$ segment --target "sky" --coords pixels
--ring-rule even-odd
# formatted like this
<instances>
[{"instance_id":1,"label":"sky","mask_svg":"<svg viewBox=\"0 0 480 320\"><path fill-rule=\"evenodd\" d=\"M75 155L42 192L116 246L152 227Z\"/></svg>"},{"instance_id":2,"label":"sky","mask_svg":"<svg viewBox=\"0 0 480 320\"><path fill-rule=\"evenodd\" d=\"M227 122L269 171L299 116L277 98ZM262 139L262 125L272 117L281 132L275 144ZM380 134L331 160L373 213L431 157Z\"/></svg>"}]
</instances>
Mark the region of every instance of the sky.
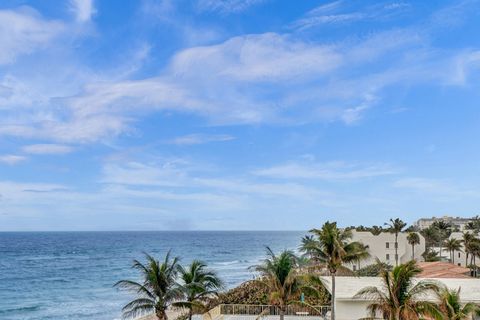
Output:
<instances>
[{"instance_id":1,"label":"sky","mask_svg":"<svg viewBox=\"0 0 480 320\"><path fill-rule=\"evenodd\" d=\"M421 217L450 215L470 217L480 213L480 1L423 1L145 0L91 0L45 1L1 0L0 5L0 231L63 230L307 230L333 219L341 225L379 225L397 216L410 223Z\"/></svg>"}]
</instances>

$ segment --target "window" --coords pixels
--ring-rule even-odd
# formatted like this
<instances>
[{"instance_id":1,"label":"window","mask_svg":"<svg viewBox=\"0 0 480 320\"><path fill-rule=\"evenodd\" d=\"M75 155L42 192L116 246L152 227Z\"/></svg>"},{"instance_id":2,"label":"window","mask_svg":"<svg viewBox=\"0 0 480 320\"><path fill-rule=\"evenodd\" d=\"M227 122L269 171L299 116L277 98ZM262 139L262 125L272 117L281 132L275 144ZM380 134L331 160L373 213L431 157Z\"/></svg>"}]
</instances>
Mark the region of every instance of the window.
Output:
<instances>
[{"instance_id":1,"label":"window","mask_svg":"<svg viewBox=\"0 0 480 320\"><path fill-rule=\"evenodd\" d=\"M386 254L386 260L390 260L390 255L388 254Z\"/></svg>"},{"instance_id":2,"label":"window","mask_svg":"<svg viewBox=\"0 0 480 320\"><path fill-rule=\"evenodd\" d=\"M462 257L461 256L460 252L458 252L458 258Z\"/></svg>"},{"instance_id":3,"label":"window","mask_svg":"<svg viewBox=\"0 0 480 320\"><path fill-rule=\"evenodd\" d=\"M461 266L461 263L456 264L459 266Z\"/></svg>"},{"instance_id":4,"label":"window","mask_svg":"<svg viewBox=\"0 0 480 320\"><path fill-rule=\"evenodd\" d=\"M389 242L386 242L386 247L388 250L389 246Z\"/></svg>"},{"instance_id":5,"label":"window","mask_svg":"<svg viewBox=\"0 0 480 320\"><path fill-rule=\"evenodd\" d=\"M353 271L356 271L357 268L356 265L353 265Z\"/></svg>"}]
</instances>

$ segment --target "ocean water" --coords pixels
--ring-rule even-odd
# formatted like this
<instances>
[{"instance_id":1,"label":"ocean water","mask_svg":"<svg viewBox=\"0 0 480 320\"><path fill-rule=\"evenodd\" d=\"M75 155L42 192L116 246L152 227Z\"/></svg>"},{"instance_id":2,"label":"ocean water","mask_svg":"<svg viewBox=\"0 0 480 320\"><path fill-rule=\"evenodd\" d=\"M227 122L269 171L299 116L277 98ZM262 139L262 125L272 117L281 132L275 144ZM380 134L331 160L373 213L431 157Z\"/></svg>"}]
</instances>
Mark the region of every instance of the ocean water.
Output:
<instances>
[{"instance_id":1,"label":"ocean water","mask_svg":"<svg viewBox=\"0 0 480 320\"><path fill-rule=\"evenodd\" d=\"M258 263L264 256L266 245L277 251L284 249L296 249L304 232L242 232L54 232L0 233L0 320L54 320L75 319L106 320L120 319L122 307L132 296L111 286L120 279L138 279L138 275L131 267L132 259L143 259L143 252L147 252L161 259L170 248L173 255L180 256L182 263L187 264L193 259L202 259L223 278L229 288L254 277L247 267Z\"/></svg>"}]
</instances>

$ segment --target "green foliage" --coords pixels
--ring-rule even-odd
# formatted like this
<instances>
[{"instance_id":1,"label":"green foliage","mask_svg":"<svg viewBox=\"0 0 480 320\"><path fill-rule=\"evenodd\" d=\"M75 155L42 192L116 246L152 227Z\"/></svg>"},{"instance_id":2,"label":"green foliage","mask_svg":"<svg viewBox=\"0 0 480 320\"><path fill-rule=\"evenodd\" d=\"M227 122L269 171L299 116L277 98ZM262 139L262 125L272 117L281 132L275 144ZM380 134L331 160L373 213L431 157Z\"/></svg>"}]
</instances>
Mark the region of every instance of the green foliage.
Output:
<instances>
[{"instance_id":1,"label":"green foliage","mask_svg":"<svg viewBox=\"0 0 480 320\"><path fill-rule=\"evenodd\" d=\"M445 287L443 287L437 292L437 296L439 301L439 308L443 315L444 319L449 320L462 320L473 319L473 315L479 312L479 306L473 303L462 303L460 296L460 288L456 290L449 289Z\"/></svg>"},{"instance_id":2,"label":"green foliage","mask_svg":"<svg viewBox=\"0 0 480 320\"><path fill-rule=\"evenodd\" d=\"M362 289L357 293L356 297L366 298L373 302L367 307L372 317L376 317L380 315L385 319L398 320L417 320L422 319L426 316L430 318L438 319L442 319L442 315L436 304L431 302L422 300L426 293L439 291L436 283L427 281L419 281L414 283L413 278L419 274L421 270L413 260L405 264L402 264L396 267L391 271L385 269L381 271L381 277L385 291L378 287L367 287Z\"/></svg>"},{"instance_id":3,"label":"green foliage","mask_svg":"<svg viewBox=\"0 0 480 320\"><path fill-rule=\"evenodd\" d=\"M114 285L120 288L126 289L136 294L138 297L123 307L123 318L134 318L145 312L154 311L158 319L162 320L167 319L166 310L175 301L182 298L182 294L177 285L176 278L179 270L178 257L172 259L169 251L162 263L146 253L146 264L135 259L132 267L140 272L142 278L142 282L138 282L129 280L121 280Z\"/></svg>"},{"instance_id":4,"label":"green foliage","mask_svg":"<svg viewBox=\"0 0 480 320\"><path fill-rule=\"evenodd\" d=\"M423 258L425 262L433 262L440 261L440 258L437 252L434 251L429 248L427 248L425 252L422 255Z\"/></svg>"},{"instance_id":5,"label":"green foliage","mask_svg":"<svg viewBox=\"0 0 480 320\"><path fill-rule=\"evenodd\" d=\"M383 270L387 270L391 272L392 266L386 263L379 262L374 264L368 265L356 271L355 274L356 276L371 277L376 277L380 275Z\"/></svg>"}]
</instances>

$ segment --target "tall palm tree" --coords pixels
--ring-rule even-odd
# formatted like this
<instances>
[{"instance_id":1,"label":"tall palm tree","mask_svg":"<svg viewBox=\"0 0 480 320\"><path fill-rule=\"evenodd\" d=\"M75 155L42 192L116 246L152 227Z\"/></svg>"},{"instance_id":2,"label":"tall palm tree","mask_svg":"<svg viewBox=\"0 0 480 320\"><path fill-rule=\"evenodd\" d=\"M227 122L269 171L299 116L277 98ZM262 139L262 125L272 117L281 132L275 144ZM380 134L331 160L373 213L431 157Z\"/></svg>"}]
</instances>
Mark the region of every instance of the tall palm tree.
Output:
<instances>
[{"instance_id":1,"label":"tall palm tree","mask_svg":"<svg viewBox=\"0 0 480 320\"><path fill-rule=\"evenodd\" d=\"M182 295L176 283L176 278L179 270L178 257L170 258L170 250L166 255L164 261L161 263L150 255L146 254L146 264L134 259L132 267L140 272L142 277L142 281L138 282L130 280L122 280L117 282L114 286L129 290L137 295L138 297L123 307L123 318L137 317L145 312L154 312L158 320L167 320L167 310L175 300L180 299Z\"/></svg>"},{"instance_id":2,"label":"tall palm tree","mask_svg":"<svg viewBox=\"0 0 480 320\"><path fill-rule=\"evenodd\" d=\"M415 260L415 252L414 250L416 245L420 244L420 238L417 232L411 232L407 235L407 239L408 243L412 246L412 260Z\"/></svg>"},{"instance_id":3,"label":"tall palm tree","mask_svg":"<svg viewBox=\"0 0 480 320\"><path fill-rule=\"evenodd\" d=\"M439 239L438 240L439 252L440 258L442 258L442 254L443 244L445 240L449 238L452 232L453 227L452 224L443 220L438 220L434 222L433 221L432 227L438 230Z\"/></svg>"},{"instance_id":4,"label":"tall palm tree","mask_svg":"<svg viewBox=\"0 0 480 320\"><path fill-rule=\"evenodd\" d=\"M445 248L449 251L450 255L450 259L451 263L455 264L455 253L456 251L460 251L462 247L462 244L460 240L452 238L451 238L447 240L446 240L444 246L445 244Z\"/></svg>"},{"instance_id":5,"label":"tall palm tree","mask_svg":"<svg viewBox=\"0 0 480 320\"><path fill-rule=\"evenodd\" d=\"M215 272L207 269L207 265L203 262L195 259L187 268L181 267L179 269L179 276L181 280L181 283L179 288L183 295L182 300L173 303L173 307L179 307L188 309L188 319L191 320L195 309L202 311L205 311L206 307L204 303L206 298L217 295L219 290L224 286L222 282Z\"/></svg>"},{"instance_id":6,"label":"tall palm tree","mask_svg":"<svg viewBox=\"0 0 480 320\"><path fill-rule=\"evenodd\" d=\"M407 224L397 217L396 219L390 219L390 222L384 224L389 228L389 232L395 234L395 261L397 267L398 265L398 234L401 233L406 226Z\"/></svg>"},{"instance_id":7,"label":"tall palm tree","mask_svg":"<svg viewBox=\"0 0 480 320\"><path fill-rule=\"evenodd\" d=\"M474 234L469 232L464 232L463 234L462 241L465 252L466 257L465 258L465 266L468 266L468 260L469 256L471 253L472 249L472 245L476 238Z\"/></svg>"},{"instance_id":8,"label":"tall palm tree","mask_svg":"<svg viewBox=\"0 0 480 320\"><path fill-rule=\"evenodd\" d=\"M301 250L311 257L312 261L317 261L328 269L331 276L331 287L332 291L331 304L331 320L335 320L335 279L337 271L344 264L358 261L370 256L363 243L351 241L352 235L351 230L342 230L338 228L336 222L332 222L326 221L321 229L311 229L312 236L303 238L301 248Z\"/></svg>"},{"instance_id":9,"label":"tall palm tree","mask_svg":"<svg viewBox=\"0 0 480 320\"><path fill-rule=\"evenodd\" d=\"M368 307L372 318L381 315L384 319L395 320L415 320L422 319L424 315L436 319L442 319L442 316L435 303L422 300L425 294L439 290L437 284L429 281L420 281L414 283L413 278L422 271L413 260L396 267L390 272L383 268L380 276L382 280L384 289L375 286L363 288L355 296L365 298L373 301Z\"/></svg>"},{"instance_id":10,"label":"tall palm tree","mask_svg":"<svg viewBox=\"0 0 480 320\"><path fill-rule=\"evenodd\" d=\"M473 303L468 303L462 304L460 296L460 288L456 290L443 287L437 293L439 301L439 308L443 315L443 319L448 320L462 320L473 319L473 315L479 311L479 307Z\"/></svg>"},{"instance_id":11,"label":"tall palm tree","mask_svg":"<svg viewBox=\"0 0 480 320\"><path fill-rule=\"evenodd\" d=\"M297 296L300 291L301 286L298 275L296 271L296 256L290 251L286 250L277 255L267 246L267 258L260 265L253 266L253 270L259 272L261 276L261 280L267 286L270 293L270 302L278 307L280 315L280 320L284 320L284 317L287 306L293 297Z\"/></svg>"}]
</instances>

